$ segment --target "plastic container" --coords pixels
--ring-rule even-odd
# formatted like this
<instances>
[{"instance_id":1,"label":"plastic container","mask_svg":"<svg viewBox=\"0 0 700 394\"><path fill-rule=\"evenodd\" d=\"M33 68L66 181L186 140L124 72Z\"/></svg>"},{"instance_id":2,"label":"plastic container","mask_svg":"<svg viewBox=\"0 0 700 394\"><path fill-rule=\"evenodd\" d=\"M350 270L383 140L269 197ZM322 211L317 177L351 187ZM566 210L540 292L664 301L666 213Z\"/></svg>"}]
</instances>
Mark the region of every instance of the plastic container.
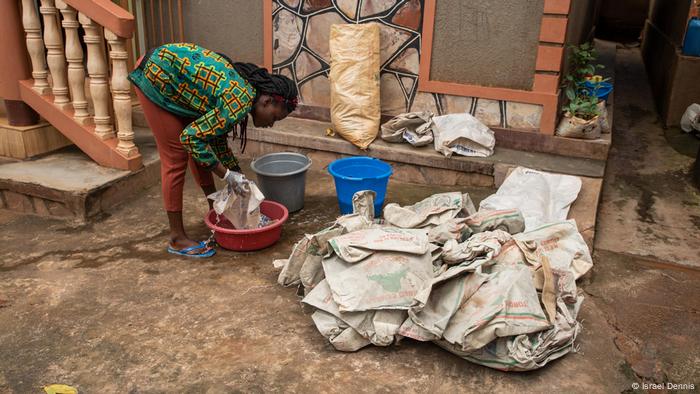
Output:
<instances>
[{"instance_id":1,"label":"plastic container","mask_svg":"<svg viewBox=\"0 0 700 394\"><path fill-rule=\"evenodd\" d=\"M683 44L682 53L687 56L700 56L700 18L694 17L689 20Z\"/></svg>"},{"instance_id":2,"label":"plastic container","mask_svg":"<svg viewBox=\"0 0 700 394\"><path fill-rule=\"evenodd\" d=\"M243 230L234 229L232 225L225 217L221 216L218 224L215 224L218 216L214 210L209 211L205 218L205 222L210 229L214 230L214 238L219 245L226 249L236 251L250 251L259 250L270 246L277 242L281 236L282 227L288 218L288 209L283 205L274 201L264 200L260 206L261 213L273 220L278 220L267 226L259 228Z\"/></svg>"},{"instance_id":3,"label":"plastic container","mask_svg":"<svg viewBox=\"0 0 700 394\"><path fill-rule=\"evenodd\" d=\"M306 156L298 153L283 152L279 153L271 153L260 157L256 159L251 163L251 167L257 176L257 184L267 199L281 203L287 208L289 212L295 212L300 210L304 207L305 185L305 178L306 172L311 165L311 160Z\"/></svg>"},{"instance_id":4,"label":"plastic container","mask_svg":"<svg viewBox=\"0 0 700 394\"><path fill-rule=\"evenodd\" d=\"M609 96L613 89L613 85L608 82L598 82L586 81L585 86L586 90L590 93L595 92L596 96L601 100L607 100Z\"/></svg>"},{"instance_id":5,"label":"plastic container","mask_svg":"<svg viewBox=\"0 0 700 394\"><path fill-rule=\"evenodd\" d=\"M352 213L352 197L356 192L364 190L371 190L376 193L375 204L375 215L379 216L384 202L389 178L392 174L392 169L390 165L378 159L362 156L341 159L334 161L329 165L328 169L334 180L341 214L345 214Z\"/></svg>"}]
</instances>

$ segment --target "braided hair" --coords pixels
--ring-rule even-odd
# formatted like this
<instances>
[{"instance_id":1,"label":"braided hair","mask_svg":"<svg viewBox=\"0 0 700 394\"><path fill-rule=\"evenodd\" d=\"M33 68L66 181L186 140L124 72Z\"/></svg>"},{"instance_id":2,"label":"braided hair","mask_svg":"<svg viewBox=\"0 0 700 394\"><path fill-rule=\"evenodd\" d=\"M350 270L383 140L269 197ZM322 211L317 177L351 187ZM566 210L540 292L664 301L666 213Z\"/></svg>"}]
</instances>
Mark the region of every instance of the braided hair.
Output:
<instances>
[{"instance_id":1,"label":"braided hair","mask_svg":"<svg viewBox=\"0 0 700 394\"><path fill-rule=\"evenodd\" d=\"M268 94L274 101L284 105L289 113L293 112L298 104L298 93L296 85L292 80L282 75L270 74L266 69L251 63L233 62L225 54L218 53L224 58L232 64L237 73L255 88L257 93L253 103L257 101L262 94ZM241 140L241 152L244 152L247 142L247 128L248 118L246 117L239 123L239 137Z\"/></svg>"},{"instance_id":2,"label":"braided hair","mask_svg":"<svg viewBox=\"0 0 700 394\"><path fill-rule=\"evenodd\" d=\"M272 96L277 101L285 104L287 111L291 113L296 107L298 94L296 84L290 79L282 75L272 74L268 73L267 69L263 68L251 63L244 63L238 62L233 64L236 71L245 79L258 91L258 97L261 93Z\"/></svg>"}]
</instances>

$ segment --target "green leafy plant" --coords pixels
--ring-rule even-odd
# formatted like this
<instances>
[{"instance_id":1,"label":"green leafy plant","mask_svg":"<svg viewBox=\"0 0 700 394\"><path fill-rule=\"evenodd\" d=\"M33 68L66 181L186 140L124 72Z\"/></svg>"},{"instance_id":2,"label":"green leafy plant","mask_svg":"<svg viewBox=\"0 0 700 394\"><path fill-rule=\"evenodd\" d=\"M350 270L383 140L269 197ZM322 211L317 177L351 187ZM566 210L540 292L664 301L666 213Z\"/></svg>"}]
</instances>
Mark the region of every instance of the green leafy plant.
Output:
<instances>
[{"instance_id":1,"label":"green leafy plant","mask_svg":"<svg viewBox=\"0 0 700 394\"><path fill-rule=\"evenodd\" d=\"M569 116L574 116L586 120L592 119L600 114L600 112L597 105L599 100L595 95L586 92L584 93L571 96L567 95L568 103L562 107L563 112Z\"/></svg>"},{"instance_id":2,"label":"green leafy plant","mask_svg":"<svg viewBox=\"0 0 700 394\"><path fill-rule=\"evenodd\" d=\"M575 116L587 120L591 119L599 115L597 92L598 88L596 83L593 89L587 88L585 86L587 78L595 75L597 70L605 67L602 65L592 63L598 58L594 46L587 42L577 46L570 46L571 50L571 55L569 73L565 77L562 85L567 101L561 110L568 116Z\"/></svg>"},{"instance_id":3,"label":"green leafy plant","mask_svg":"<svg viewBox=\"0 0 700 394\"><path fill-rule=\"evenodd\" d=\"M584 82L586 78L596 74L596 70L605 68L604 66L599 64L593 64L597 59L597 52L591 43L587 42L577 46L569 46L571 49L570 72L577 81Z\"/></svg>"}]
</instances>

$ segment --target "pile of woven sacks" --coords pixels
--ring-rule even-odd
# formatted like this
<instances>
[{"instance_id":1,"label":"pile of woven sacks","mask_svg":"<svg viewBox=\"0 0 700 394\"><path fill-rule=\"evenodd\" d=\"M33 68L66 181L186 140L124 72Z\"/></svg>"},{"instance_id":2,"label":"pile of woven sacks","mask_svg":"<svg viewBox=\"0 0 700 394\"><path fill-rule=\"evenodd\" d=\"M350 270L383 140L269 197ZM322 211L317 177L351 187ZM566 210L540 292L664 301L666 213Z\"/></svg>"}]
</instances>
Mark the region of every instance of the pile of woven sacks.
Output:
<instances>
[{"instance_id":1,"label":"pile of woven sacks","mask_svg":"<svg viewBox=\"0 0 700 394\"><path fill-rule=\"evenodd\" d=\"M512 371L534 370L574 350L574 342L581 329L577 316L584 297L577 290L576 280L593 267L590 253L573 219L550 223L525 232L525 222L519 209L476 210L468 194L457 192L437 194L410 206L386 205L383 219L374 219L372 191L364 191L354 195L354 213L340 217L333 225L314 234L306 236L295 245L288 259L274 261L275 266L281 269L278 280L283 286L298 286L303 304L312 312L311 317L320 332L339 351L355 351L368 345L389 346L405 338L421 341L430 341L469 361L498 369Z\"/></svg>"}]
</instances>

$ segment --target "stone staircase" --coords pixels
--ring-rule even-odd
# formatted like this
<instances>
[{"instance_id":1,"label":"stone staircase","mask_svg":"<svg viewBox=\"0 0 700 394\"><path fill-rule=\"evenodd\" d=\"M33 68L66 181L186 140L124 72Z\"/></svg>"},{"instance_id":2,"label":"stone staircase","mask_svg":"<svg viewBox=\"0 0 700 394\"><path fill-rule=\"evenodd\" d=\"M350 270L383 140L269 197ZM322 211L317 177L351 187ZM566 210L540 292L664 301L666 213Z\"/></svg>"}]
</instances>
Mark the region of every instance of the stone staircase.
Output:
<instances>
[{"instance_id":1,"label":"stone staircase","mask_svg":"<svg viewBox=\"0 0 700 394\"><path fill-rule=\"evenodd\" d=\"M136 171L122 170L100 166L74 145L32 160L0 162L0 208L22 213L59 218L84 222L110 208L127 201L141 191L158 183L160 179L160 162L151 131L142 127L135 127L135 142L139 147L142 158L143 166Z\"/></svg>"}]
</instances>

